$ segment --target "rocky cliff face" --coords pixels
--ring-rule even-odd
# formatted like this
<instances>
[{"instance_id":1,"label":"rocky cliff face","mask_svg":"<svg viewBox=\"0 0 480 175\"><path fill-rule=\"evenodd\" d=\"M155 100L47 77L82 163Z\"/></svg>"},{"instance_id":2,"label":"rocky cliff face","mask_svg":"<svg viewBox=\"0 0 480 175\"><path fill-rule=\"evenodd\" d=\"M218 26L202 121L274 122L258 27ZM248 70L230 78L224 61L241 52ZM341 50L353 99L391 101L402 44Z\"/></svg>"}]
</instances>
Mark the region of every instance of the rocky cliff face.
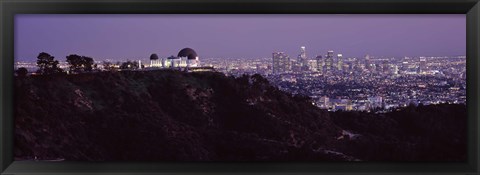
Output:
<instances>
[{"instance_id":1,"label":"rocky cliff face","mask_svg":"<svg viewBox=\"0 0 480 175\"><path fill-rule=\"evenodd\" d=\"M412 159L427 160L432 156L418 154L405 158L386 154L375 156L364 154L365 150L370 151L368 144L373 138L376 148L395 143L389 137L404 137L406 131L410 131L407 125L400 125L394 116L387 116L388 120L380 119L373 114L361 114L369 116L369 120L352 117L360 114L356 113L329 113L314 107L307 97L289 95L270 85L266 79L258 75L235 78L212 72L190 73L164 70L143 72L102 72L89 74L46 76L17 77L15 81L15 156L17 160L31 159L50 160L84 160L103 161L118 160L167 161L171 160L194 161L236 161L331 160L407 160ZM386 125L374 132L365 129L365 123L375 122ZM450 139L458 139L455 149L464 144L464 138L457 135L446 135ZM461 159L464 152L457 150L457 156L451 155L442 158L449 160ZM393 140L399 143L418 143L408 138L400 138ZM453 128L445 128L461 132L461 123L455 123ZM396 130L385 135L383 131L391 130L390 125ZM419 136L420 140L431 136L427 134ZM451 110L461 111L466 110L460 107ZM436 140L439 145L446 140ZM418 151L417 147L413 146L409 149ZM433 121L425 119L426 124ZM437 123L439 127L443 120Z\"/></svg>"}]
</instances>

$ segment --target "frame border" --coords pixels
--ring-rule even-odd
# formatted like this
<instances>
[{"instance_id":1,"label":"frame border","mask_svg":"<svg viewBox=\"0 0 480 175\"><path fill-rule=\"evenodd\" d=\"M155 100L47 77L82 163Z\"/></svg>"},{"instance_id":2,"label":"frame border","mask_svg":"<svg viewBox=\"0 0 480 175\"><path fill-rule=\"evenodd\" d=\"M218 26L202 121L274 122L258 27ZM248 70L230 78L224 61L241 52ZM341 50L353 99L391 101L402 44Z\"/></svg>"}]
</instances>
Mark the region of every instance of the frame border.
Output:
<instances>
[{"instance_id":1,"label":"frame border","mask_svg":"<svg viewBox=\"0 0 480 175\"><path fill-rule=\"evenodd\" d=\"M0 78L2 85L0 89L0 174L117 174L121 173L134 174L209 174L213 173L230 174L312 174L407 174L424 173L437 174L479 174L478 138L479 114L478 103L480 91L479 71L480 65L479 59L480 41L480 5L479 0L313 0L244 0L141 0L137 1L131 0L45 0L41 1L29 0L0 0L0 24L1 28L0 59ZM13 80L14 26L14 14L333 14L442 14L446 13L461 14L466 14L467 26L467 79L468 145L468 161L464 163L389 162L352 162L282 163L264 162L260 163L248 162L229 163L225 162L178 163L76 162L53 162L13 161Z\"/></svg>"}]
</instances>

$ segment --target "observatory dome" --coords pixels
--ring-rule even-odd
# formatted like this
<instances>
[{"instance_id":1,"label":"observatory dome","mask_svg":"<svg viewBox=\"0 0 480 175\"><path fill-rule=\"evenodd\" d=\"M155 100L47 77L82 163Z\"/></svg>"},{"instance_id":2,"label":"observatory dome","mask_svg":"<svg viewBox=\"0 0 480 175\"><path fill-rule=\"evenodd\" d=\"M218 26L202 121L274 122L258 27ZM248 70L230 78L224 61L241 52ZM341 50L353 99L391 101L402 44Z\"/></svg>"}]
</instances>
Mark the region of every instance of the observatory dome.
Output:
<instances>
[{"instance_id":1,"label":"observatory dome","mask_svg":"<svg viewBox=\"0 0 480 175\"><path fill-rule=\"evenodd\" d=\"M177 56L178 57L186 57L190 60L192 60L196 59L197 55L195 51L193 49L189 48L185 48L181 50L180 51Z\"/></svg>"},{"instance_id":2,"label":"observatory dome","mask_svg":"<svg viewBox=\"0 0 480 175\"><path fill-rule=\"evenodd\" d=\"M159 58L157 54L151 54L150 59L151 60L158 60Z\"/></svg>"}]
</instances>

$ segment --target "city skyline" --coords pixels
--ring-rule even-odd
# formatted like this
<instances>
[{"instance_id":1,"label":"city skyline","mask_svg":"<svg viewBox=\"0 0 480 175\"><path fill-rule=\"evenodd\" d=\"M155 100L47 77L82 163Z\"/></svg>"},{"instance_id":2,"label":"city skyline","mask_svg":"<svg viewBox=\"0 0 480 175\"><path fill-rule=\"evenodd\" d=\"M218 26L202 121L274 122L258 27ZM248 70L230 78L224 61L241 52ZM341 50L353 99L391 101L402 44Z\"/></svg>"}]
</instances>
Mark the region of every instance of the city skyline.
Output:
<instances>
[{"instance_id":1,"label":"city skyline","mask_svg":"<svg viewBox=\"0 0 480 175\"><path fill-rule=\"evenodd\" d=\"M466 45L465 15L221 15L83 15L17 15L15 21L15 61L34 61L39 52L48 52L61 61L69 54L77 54L90 56L97 60L109 59L119 61L130 59L147 59L151 53L156 53L161 57L175 55L178 48L191 47L198 51L200 57L240 58L271 57L272 52L284 52L294 58L300 53L299 46L306 46L306 56L313 59L316 55L324 55L329 50L333 50L337 53L341 53L345 57L362 57L367 54L374 56L396 57L411 56L443 56L465 55Z\"/></svg>"},{"instance_id":2,"label":"city skyline","mask_svg":"<svg viewBox=\"0 0 480 175\"><path fill-rule=\"evenodd\" d=\"M20 15L16 18L14 76L15 146L15 161L335 161L462 161L467 159L467 86L466 32L465 15L205 15Z\"/></svg>"}]
</instances>

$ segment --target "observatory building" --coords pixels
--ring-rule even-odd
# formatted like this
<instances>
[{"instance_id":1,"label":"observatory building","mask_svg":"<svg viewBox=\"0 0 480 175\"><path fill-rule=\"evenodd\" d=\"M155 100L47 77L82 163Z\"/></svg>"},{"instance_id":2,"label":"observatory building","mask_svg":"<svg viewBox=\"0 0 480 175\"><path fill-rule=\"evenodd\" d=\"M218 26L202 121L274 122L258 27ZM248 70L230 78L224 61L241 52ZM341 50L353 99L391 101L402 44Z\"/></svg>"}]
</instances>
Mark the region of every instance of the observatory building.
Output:
<instances>
[{"instance_id":1,"label":"observatory building","mask_svg":"<svg viewBox=\"0 0 480 175\"><path fill-rule=\"evenodd\" d=\"M164 59L159 59L158 55L156 54L152 54L150 57L150 67L163 67L164 65Z\"/></svg>"},{"instance_id":2,"label":"observatory building","mask_svg":"<svg viewBox=\"0 0 480 175\"><path fill-rule=\"evenodd\" d=\"M193 49L189 48L185 48L181 50L180 50L176 57L174 56L173 55L165 59L160 59L156 54L152 54L150 58L150 67L169 68L183 68L198 67L199 65L199 58L197 54Z\"/></svg>"}]
</instances>

